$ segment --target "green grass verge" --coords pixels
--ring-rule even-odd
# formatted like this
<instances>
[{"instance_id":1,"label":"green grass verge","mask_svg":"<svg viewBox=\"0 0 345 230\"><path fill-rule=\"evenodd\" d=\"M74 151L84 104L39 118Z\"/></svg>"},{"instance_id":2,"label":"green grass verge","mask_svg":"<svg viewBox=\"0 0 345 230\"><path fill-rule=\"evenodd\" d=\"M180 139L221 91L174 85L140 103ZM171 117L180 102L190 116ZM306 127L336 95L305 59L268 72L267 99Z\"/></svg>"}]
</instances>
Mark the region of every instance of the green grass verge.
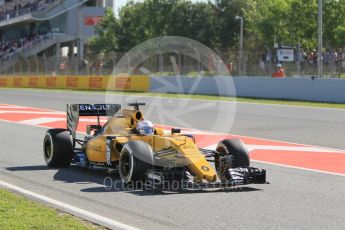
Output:
<instances>
[{"instance_id":1,"label":"green grass verge","mask_svg":"<svg viewBox=\"0 0 345 230\"><path fill-rule=\"evenodd\" d=\"M74 229L103 229L103 228L67 214L45 206L45 205L32 201L28 199L12 193L6 190L0 188L0 229L4 230L39 229L49 230L62 229L67 229L65 230Z\"/></svg>"},{"instance_id":2,"label":"green grass verge","mask_svg":"<svg viewBox=\"0 0 345 230\"><path fill-rule=\"evenodd\" d=\"M143 96L157 97L172 98L184 98L200 100L213 100L230 101L234 101L250 103L270 104L281 105L302 106L324 108L330 108L345 109L345 104L341 103L326 103L307 101L284 100L272 99L245 98L240 97L234 98L236 97L215 96L201 95L178 94L168 93L164 94L160 93L154 93L122 92L106 92L109 93L118 95ZM50 91L61 92L78 93L78 92L99 94L103 92L100 91L76 90L49 89L38 89L24 88L26 89L20 88L10 88L12 89L29 90ZM4 90L7 88L0 88Z\"/></svg>"}]
</instances>

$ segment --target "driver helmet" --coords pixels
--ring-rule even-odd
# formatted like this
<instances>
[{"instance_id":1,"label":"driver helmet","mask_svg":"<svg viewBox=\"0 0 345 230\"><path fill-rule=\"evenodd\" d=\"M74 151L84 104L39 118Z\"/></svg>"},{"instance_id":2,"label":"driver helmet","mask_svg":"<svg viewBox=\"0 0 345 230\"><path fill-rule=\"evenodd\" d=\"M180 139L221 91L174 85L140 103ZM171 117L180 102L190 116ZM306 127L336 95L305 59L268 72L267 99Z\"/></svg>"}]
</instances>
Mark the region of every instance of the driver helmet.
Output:
<instances>
[{"instance_id":1,"label":"driver helmet","mask_svg":"<svg viewBox=\"0 0 345 230\"><path fill-rule=\"evenodd\" d=\"M154 127L152 122L148 120L143 120L137 123L137 128L138 132L144 135L153 135L154 133Z\"/></svg>"}]
</instances>

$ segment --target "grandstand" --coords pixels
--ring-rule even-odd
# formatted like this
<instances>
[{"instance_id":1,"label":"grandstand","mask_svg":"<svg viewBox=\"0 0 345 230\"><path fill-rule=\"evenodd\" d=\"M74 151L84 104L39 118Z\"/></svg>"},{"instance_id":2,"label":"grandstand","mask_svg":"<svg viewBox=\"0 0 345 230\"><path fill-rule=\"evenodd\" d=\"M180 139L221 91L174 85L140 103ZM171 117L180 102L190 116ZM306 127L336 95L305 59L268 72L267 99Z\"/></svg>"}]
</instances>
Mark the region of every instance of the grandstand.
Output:
<instances>
[{"instance_id":1,"label":"grandstand","mask_svg":"<svg viewBox=\"0 0 345 230\"><path fill-rule=\"evenodd\" d=\"M29 60L29 58L44 60L54 60L53 65L56 70L59 66L62 53L70 57L75 57L77 63L83 60L85 47L89 38L95 35L95 26L105 12L105 7L111 6L114 1L104 0L0 0L0 74L7 73L21 59Z\"/></svg>"}]
</instances>

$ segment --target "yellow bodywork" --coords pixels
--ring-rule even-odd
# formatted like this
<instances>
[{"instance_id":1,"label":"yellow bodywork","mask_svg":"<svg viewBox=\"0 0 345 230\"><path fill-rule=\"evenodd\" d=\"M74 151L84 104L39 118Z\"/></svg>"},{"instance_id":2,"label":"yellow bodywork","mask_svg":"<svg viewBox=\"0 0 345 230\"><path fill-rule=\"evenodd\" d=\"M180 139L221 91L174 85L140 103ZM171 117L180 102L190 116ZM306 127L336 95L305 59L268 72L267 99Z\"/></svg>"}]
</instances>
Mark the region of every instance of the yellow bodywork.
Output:
<instances>
[{"instance_id":1,"label":"yellow bodywork","mask_svg":"<svg viewBox=\"0 0 345 230\"><path fill-rule=\"evenodd\" d=\"M217 180L217 173L205 158L191 138L181 134L166 134L160 129L155 129L155 135L141 136L132 131L136 126L137 122L143 119L143 113L138 110L133 110L123 109L109 120L104 126L101 133L89 140L86 146L86 153L89 161L98 164L104 164L106 161L107 146L106 141L110 139L111 141L111 161L115 162L119 160L120 151L122 146L128 142L135 141L144 141L150 145L155 155L155 158L169 166L175 167L182 166L187 166L191 172L195 174L195 181L201 181L206 180L210 182L213 182Z\"/></svg>"}]
</instances>

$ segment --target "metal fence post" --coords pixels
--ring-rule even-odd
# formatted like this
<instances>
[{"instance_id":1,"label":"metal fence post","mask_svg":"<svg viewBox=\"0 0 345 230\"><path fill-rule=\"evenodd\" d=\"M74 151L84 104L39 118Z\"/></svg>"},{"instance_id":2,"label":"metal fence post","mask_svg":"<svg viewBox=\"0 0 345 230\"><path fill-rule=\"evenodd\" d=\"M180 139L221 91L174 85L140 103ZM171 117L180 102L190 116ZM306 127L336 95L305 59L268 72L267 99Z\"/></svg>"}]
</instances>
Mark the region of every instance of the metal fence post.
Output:
<instances>
[{"instance_id":1,"label":"metal fence post","mask_svg":"<svg viewBox=\"0 0 345 230\"><path fill-rule=\"evenodd\" d=\"M301 77L301 46L299 42L297 45L297 73L298 77Z\"/></svg>"}]
</instances>

